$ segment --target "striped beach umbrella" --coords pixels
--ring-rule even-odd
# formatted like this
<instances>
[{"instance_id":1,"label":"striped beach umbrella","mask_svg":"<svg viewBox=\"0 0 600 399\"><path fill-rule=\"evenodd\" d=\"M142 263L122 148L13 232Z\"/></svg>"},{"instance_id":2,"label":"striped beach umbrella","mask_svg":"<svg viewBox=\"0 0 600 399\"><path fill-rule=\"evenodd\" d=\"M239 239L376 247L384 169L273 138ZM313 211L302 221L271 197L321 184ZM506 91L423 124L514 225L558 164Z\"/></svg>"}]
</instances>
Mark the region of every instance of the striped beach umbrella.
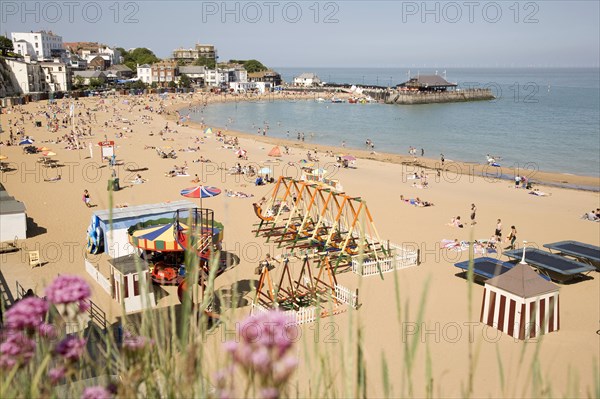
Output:
<instances>
[{"instance_id":1,"label":"striped beach umbrella","mask_svg":"<svg viewBox=\"0 0 600 399\"><path fill-rule=\"evenodd\" d=\"M218 195L221 193L221 189L211 186L205 186L199 185L201 186L196 186L188 188L181 190L180 194L185 197L192 198L200 198L200 208L202 208L202 198L213 197Z\"/></svg>"},{"instance_id":2,"label":"striped beach umbrella","mask_svg":"<svg viewBox=\"0 0 600 399\"><path fill-rule=\"evenodd\" d=\"M188 227L182 223L171 223L164 225L155 226L135 231L128 237L131 244L136 247L144 250L166 252L184 251L184 248L178 243L176 229L187 229Z\"/></svg>"}]
</instances>

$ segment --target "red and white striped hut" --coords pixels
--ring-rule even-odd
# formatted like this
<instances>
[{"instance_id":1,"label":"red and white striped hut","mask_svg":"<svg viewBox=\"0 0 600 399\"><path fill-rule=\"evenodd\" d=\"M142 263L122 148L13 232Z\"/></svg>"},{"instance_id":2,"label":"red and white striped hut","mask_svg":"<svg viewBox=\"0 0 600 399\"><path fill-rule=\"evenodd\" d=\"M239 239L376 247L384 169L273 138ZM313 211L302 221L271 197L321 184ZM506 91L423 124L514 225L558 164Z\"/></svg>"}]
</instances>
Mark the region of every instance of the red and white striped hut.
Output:
<instances>
[{"instance_id":1,"label":"red and white striped hut","mask_svg":"<svg viewBox=\"0 0 600 399\"><path fill-rule=\"evenodd\" d=\"M559 288L551 282L544 279L529 266L525 262L521 262L507 272L486 281L485 286L480 321L518 339L523 340L559 330L560 323L559 316Z\"/></svg>"}]
</instances>

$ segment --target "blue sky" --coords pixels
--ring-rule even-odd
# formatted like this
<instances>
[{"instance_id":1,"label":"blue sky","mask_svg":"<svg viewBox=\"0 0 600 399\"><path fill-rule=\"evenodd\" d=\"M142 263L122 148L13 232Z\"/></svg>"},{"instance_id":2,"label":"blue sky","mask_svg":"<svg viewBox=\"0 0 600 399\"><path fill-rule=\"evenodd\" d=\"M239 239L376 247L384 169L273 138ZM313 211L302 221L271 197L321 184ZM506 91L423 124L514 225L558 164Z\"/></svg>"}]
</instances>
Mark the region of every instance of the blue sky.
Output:
<instances>
[{"instance_id":1,"label":"blue sky","mask_svg":"<svg viewBox=\"0 0 600 399\"><path fill-rule=\"evenodd\" d=\"M197 42L213 44L218 48L220 60L255 58L270 66L355 67L399 67L598 66L600 62L600 1L449 1L433 2L411 1L229 1L120 1L27 2L2 0L0 22L2 33L46 29L62 35L64 41L97 41L126 48L149 47L160 57L169 57L175 47L191 47Z\"/></svg>"}]
</instances>

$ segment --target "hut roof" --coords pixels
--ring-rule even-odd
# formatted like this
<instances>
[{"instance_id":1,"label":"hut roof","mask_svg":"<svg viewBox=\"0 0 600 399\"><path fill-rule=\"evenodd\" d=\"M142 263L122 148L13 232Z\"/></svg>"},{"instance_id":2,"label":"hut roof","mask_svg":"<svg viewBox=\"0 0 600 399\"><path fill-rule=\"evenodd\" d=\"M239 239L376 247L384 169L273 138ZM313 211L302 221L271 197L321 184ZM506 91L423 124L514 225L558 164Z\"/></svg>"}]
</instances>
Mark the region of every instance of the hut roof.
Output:
<instances>
[{"instance_id":1,"label":"hut roof","mask_svg":"<svg viewBox=\"0 0 600 399\"><path fill-rule=\"evenodd\" d=\"M486 281L486 285L496 287L523 298L530 298L552 292L558 291L558 286L538 275L528 264L520 263L505 273Z\"/></svg>"}]
</instances>

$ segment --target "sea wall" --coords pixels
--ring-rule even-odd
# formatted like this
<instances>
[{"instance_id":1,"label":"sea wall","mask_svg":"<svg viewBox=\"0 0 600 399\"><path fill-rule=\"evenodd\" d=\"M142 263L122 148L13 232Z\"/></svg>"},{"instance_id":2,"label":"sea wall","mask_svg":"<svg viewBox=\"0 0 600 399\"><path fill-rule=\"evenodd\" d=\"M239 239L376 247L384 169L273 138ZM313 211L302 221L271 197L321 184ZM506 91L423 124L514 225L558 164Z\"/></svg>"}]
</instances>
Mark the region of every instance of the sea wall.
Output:
<instances>
[{"instance_id":1,"label":"sea wall","mask_svg":"<svg viewBox=\"0 0 600 399\"><path fill-rule=\"evenodd\" d=\"M423 92L405 93L400 91L394 90L389 91L385 99L385 103L390 104L424 104L437 103L460 102L474 101L493 100L495 98L490 89L468 89L464 90L460 90L443 92L433 92L429 93Z\"/></svg>"}]
</instances>

